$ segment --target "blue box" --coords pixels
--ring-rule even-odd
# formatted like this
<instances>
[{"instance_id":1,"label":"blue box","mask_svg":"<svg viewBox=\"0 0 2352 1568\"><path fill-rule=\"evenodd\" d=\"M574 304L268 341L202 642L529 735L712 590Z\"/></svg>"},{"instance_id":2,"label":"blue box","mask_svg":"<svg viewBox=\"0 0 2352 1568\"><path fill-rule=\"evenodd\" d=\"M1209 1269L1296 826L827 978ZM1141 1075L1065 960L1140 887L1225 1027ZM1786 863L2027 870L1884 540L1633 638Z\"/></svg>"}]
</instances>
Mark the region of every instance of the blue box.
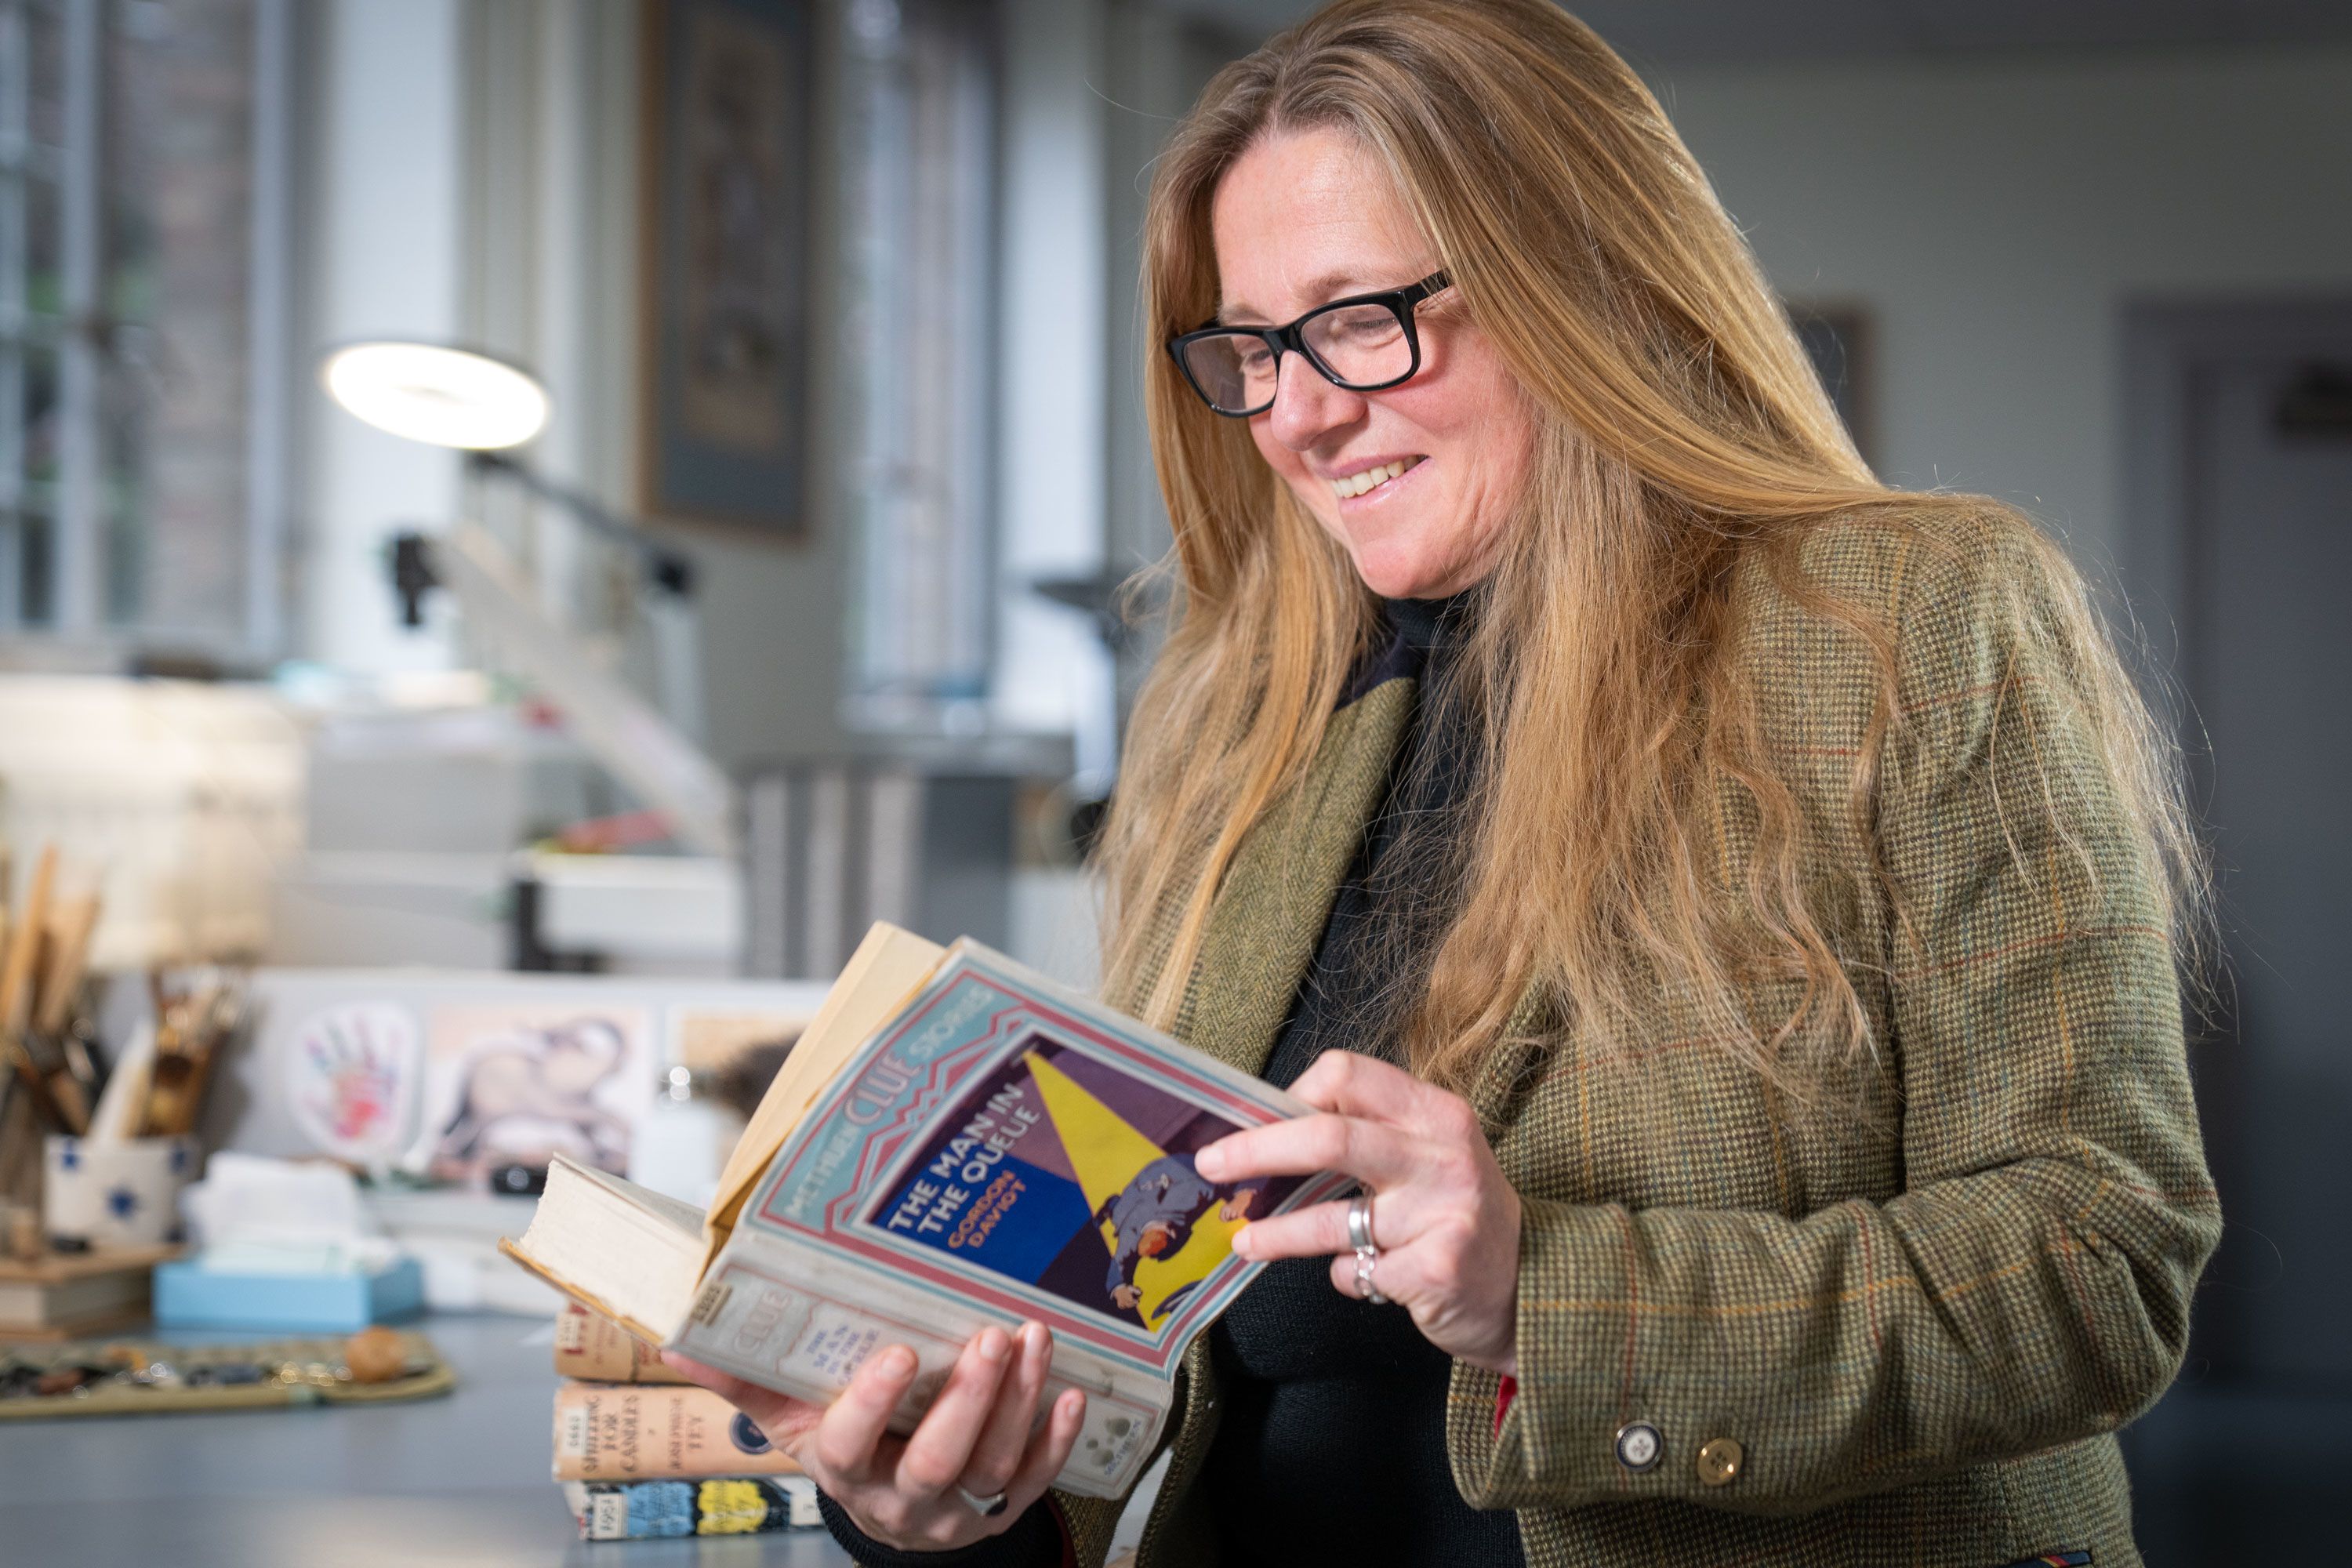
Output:
<instances>
[{"instance_id":1,"label":"blue box","mask_svg":"<svg viewBox=\"0 0 2352 1568\"><path fill-rule=\"evenodd\" d=\"M295 1332L351 1332L375 1323L400 1321L420 1315L424 1305L424 1277L415 1258L403 1258L380 1273L362 1275L261 1275L213 1272L191 1259L158 1265L154 1274L153 1317L159 1326L217 1329L246 1329Z\"/></svg>"}]
</instances>

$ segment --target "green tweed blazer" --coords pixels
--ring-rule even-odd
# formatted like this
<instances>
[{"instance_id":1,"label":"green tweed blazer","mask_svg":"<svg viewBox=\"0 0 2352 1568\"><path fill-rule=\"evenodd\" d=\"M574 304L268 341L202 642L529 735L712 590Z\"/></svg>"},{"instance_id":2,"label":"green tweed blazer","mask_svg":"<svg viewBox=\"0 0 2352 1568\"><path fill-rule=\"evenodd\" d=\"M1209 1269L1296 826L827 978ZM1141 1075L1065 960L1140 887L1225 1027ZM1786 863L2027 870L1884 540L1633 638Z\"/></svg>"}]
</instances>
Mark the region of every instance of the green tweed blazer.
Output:
<instances>
[{"instance_id":1,"label":"green tweed blazer","mask_svg":"<svg viewBox=\"0 0 2352 1568\"><path fill-rule=\"evenodd\" d=\"M1498 1426L1496 1377L1457 1363L1446 1423L1454 1477L1473 1506L1515 1509L1535 1568L1760 1564L1999 1568L2044 1552L2088 1550L2100 1568L2137 1563L2116 1429L2158 1397L2179 1363L2192 1286L2220 1232L2184 1063L2180 991L2157 889L2072 693L2074 671L2036 627L2054 589L2011 521L1860 516L1826 525L1805 546L1804 574L1834 595L1885 609L1898 641L1899 698L1867 815L1851 809L1849 779L1883 693L1864 646L1749 569L1740 648L1770 743L1795 772L1822 883L1872 887L1874 856L1895 896L1843 900L1833 920L1890 1070L1859 1088L1863 1116L1787 1114L1756 1075L1711 1045L1690 998L1663 986L1637 1037L1606 1041L1528 995L1518 1018L1538 1043L1498 1054L1472 1096L1523 1205L1516 1397ZM1255 827L1221 888L1174 1032L1236 1067L1262 1071L1409 721L1413 692L1399 679L1339 710L1303 786ZM1140 1568L1193 1568L1216 1561L1211 1498L1196 1483L1222 1411L1203 1343L1192 1347L1168 1436L1174 1455L1140 1550ZM1757 829L1748 799L1727 784L1719 795L1724 887L1740 887ZM1063 1497L1083 1564L1101 1563L1117 1507ZM1662 1435L1663 1459L1639 1473L1618 1459L1615 1434L1639 1421ZM1738 1473L1711 1485L1698 1450L1717 1438L1740 1446ZM1760 988L1755 1016L1786 1016L1791 997Z\"/></svg>"}]
</instances>

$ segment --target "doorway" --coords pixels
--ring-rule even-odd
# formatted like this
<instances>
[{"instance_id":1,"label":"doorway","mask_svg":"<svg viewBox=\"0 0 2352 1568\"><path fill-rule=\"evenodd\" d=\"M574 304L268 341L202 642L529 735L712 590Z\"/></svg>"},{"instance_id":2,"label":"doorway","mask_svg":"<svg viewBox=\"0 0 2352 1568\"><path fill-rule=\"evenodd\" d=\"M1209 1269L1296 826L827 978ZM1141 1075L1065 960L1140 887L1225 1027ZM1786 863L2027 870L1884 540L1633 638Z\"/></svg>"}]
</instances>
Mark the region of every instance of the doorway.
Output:
<instances>
[{"instance_id":1,"label":"doorway","mask_svg":"<svg viewBox=\"0 0 2352 1568\"><path fill-rule=\"evenodd\" d=\"M2352 1415L2352 1215L2346 1206L2345 1151L2352 1145L2352 301L2147 307L2126 317L2126 468L2133 548L2123 561L2137 612L2168 664L2198 805L2212 837L2224 973L2208 1020L2192 1029L2191 1064L2227 1229L2194 1304L2189 1358L2175 1388L2126 1434L2140 1545L2151 1568L2193 1568L2255 1561L2326 1561L2341 1545L2340 1469L2331 1458Z\"/></svg>"}]
</instances>

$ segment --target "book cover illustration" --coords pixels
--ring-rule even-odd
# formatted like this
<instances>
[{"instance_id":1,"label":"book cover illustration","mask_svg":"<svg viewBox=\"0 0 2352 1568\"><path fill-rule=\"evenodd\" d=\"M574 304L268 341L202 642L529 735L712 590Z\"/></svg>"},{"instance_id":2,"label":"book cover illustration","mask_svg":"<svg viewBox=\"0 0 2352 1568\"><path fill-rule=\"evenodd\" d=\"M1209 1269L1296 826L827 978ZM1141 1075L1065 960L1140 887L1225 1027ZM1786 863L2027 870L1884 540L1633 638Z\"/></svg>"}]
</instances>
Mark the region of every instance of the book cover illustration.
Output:
<instances>
[{"instance_id":1,"label":"book cover illustration","mask_svg":"<svg viewBox=\"0 0 2352 1568\"><path fill-rule=\"evenodd\" d=\"M1297 1182L1217 1187L1197 1174L1192 1154L1241 1124L1053 1040L1038 1037L963 1092L933 1136L920 1142L887 1199L861 1216L866 1224L1056 1296L1073 1306L1150 1331L1180 1308L1230 1252L1230 1238L1253 1211L1279 1201Z\"/></svg>"},{"instance_id":2,"label":"book cover illustration","mask_svg":"<svg viewBox=\"0 0 2352 1568\"><path fill-rule=\"evenodd\" d=\"M1187 1059L1105 1009L1068 1005L996 971L986 950L961 943L907 1012L820 1100L785 1146L748 1220L829 1243L925 1289L1036 1320L1115 1359L1164 1375L1189 1340L1237 1294L1250 1269L1231 1252L1231 1237L1243 1223L1329 1196L1347 1184L1335 1174L1221 1185L1202 1179L1192 1162L1198 1150L1230 1132L1297 1113L1287 1097L1252 1079Z\"/></svg>"}]
</instances>

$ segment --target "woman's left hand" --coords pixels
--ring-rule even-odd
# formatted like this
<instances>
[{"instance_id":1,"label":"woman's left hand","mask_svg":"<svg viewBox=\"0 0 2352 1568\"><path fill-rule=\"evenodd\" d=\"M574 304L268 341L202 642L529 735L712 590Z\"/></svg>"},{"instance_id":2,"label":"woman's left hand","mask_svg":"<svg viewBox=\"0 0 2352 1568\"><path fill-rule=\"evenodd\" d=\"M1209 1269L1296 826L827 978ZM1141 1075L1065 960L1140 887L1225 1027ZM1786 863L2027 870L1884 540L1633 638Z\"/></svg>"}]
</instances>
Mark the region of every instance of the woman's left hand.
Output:
<instances>
[{"instance_id":1,"label":"woman's left hand","mask_svg":"<svg viewBox=\"0 0 2352 1568\"><path fill-rule=\"evenodd\" d=\"M1475 1112L1465 1100L1369 1056L1334 1049L1320 1056L1291 1088L1294 1096L1322 1112L1230 1135L1199 1151L1195 1163L1202 1176L1221 1184L1271 1175L1306 1175L1331 1169L1355 1177L1372 1194L1372 1238L1379 1249L1371 1282L1381 1294L1406 1308L1427 1340L1454 1358L1507 1375L1514 1373L1521 1203L1493 1155ZM1359 1295L1344 1200L1251 1223L1234 1237L1234 1251L1251 1261L1335 1254L1329 1274L1337 1289Z\"/></svg>"}]
</instances>

